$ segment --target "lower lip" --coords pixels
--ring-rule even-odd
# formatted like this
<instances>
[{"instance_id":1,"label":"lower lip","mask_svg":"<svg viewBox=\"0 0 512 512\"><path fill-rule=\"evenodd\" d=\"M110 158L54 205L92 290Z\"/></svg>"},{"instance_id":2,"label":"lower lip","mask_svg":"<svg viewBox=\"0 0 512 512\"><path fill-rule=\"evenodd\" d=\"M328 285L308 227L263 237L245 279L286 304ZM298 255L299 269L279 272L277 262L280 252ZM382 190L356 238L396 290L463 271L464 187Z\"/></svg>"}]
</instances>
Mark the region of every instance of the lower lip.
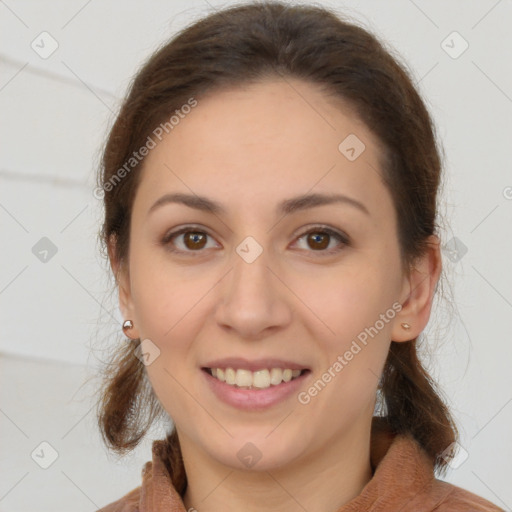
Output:
<instances>
[{"instance_id":1,"label":"lower lip","mask_svg":"<svg viewBox=\"0 0 512 512\"><path fill-rule=\"evenodd\" d=\"M225 383L212 376L206 370L201 370L214 394L222 401L229 405L239 409L251 411L269 408L287 399L293 394L297 394L309 372L305 372L298 377L288 382L283 382L276 386L272 385L268 388L260 389L242 389Z\"/></svg>"}]
</instances>

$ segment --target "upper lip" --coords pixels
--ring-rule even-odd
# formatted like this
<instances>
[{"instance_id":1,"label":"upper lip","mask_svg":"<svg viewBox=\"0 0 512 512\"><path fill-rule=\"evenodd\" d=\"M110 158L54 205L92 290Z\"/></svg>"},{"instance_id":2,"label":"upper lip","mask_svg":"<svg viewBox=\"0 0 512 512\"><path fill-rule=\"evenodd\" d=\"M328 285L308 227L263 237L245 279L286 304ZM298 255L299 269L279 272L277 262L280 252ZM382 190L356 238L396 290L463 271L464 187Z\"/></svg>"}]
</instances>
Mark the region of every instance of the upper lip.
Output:
<instances>
[{"instance_id":1,"label":"upper lip","mask_svg":"<svg viewBox=\"0 0 512 512\"><path fill-rule=\"evenodd\" d=\"M222 368L245 369L253 372L258 370L265 369L279 368L283 369L302 370L309 369L306 365L286 360L271 358L263 358L251 360L235 357L231 357L229 358L217 359L206 363L202 368Z\"/></svg>"}]
</instances>

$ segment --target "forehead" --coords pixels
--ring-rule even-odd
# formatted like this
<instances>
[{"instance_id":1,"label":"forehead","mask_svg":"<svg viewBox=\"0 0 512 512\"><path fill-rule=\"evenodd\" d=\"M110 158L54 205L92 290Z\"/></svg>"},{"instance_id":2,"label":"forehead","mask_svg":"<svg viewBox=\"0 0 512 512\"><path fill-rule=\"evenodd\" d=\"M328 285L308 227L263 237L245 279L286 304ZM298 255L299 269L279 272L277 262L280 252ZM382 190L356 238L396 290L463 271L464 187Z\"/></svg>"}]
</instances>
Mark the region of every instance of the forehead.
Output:
<instances>
[{"instance_id":1,"label":"forehead","mask_svg":"<svg viewBox=\"0 0 512 512\"><path fill-rule=\"evenodd\" d=\"M386 191L380 177L381 145L374 135L343 103L324 94L318 86L295 79L274 79L241 87L218 91L197 100L197 105L187 114L181 115L179 121L148 154L144 162L141 181L137 195L139 203L153 200L167 191L179 190L206 196L215 196L219 201L238 200L240 205L259 197L266 197L265 205L275 196L281 199L311 192L350 193L362 201L373 202Z\"/></svg>"}]
</instances>

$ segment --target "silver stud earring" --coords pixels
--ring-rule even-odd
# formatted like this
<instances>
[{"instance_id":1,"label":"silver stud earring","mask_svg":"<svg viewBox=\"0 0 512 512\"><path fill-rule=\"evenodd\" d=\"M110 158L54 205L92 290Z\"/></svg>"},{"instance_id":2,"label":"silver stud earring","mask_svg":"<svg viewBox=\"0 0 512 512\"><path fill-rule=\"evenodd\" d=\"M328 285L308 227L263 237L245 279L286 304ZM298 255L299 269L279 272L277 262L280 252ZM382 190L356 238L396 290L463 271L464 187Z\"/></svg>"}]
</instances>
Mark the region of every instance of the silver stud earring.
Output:
<instances>
[{"instance_id":1,"label":"silver stud earring","mask_svg":"<svg viewBox=\"0 0 512 512\"><path fill-rule=\"evenodd\" d=\"M133 322L130 320L128 319L123 322L122 327L124 334L129 338L133 340L137 338L131 338L128 333L127 331L131 330L133 327Z\"/></svg>"},{"instance_id":2,"label":"silver stud earring","mask_svg":"<svg viewBox=\"0 0 512 512\"><path fill-rule=\"evenodd\" d=\"M406 330L408 330L412 327L407 323L403 322L404 323L401 323L402 328Z\"/></svg>"}]
</instances>

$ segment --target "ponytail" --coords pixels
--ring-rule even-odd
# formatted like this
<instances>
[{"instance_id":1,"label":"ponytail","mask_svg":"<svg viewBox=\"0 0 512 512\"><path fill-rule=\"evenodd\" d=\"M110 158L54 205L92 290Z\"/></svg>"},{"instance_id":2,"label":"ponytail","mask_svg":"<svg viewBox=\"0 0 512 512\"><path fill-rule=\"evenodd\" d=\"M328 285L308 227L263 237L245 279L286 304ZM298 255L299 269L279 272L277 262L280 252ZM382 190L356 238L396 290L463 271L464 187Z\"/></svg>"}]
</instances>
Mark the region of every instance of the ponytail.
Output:
<instances>
[{"instance_id":1,"label":"ponytail","mask_svg":"<svg viewBox=\"0 0 512 512\"><path fill-rule=\"evenodd\" d=\"M140 340L132 340L116 353L104 371L103 386L101 393L101 398L97 404L97 421L104 443L116 452L122 455L134 449L144 437L156 418L163 416L164 412L149 383L144 365L136 356L136 351L140 344Z\"/></svg>"},{"instance_id":2,"label":"ponytail","mask_svg":"<svg viewBox=\"0 0 512 512\"><path fill-rule=\"evenodd\" d=\"M453 457L453 453L443 454L445 450L457 439L458 433L455 423L446 405L441 399L433 381L422 365L417 355L416 340L405 342L392 342L384 368L381 380L381 390L386 410L386 419L389 426L394 433L401 434L411 434L423 448L433 461L435 469L441 472L446 470L447 459ZM438 457L442 453L444 457Z\"/></svg>"}]
</instances>

